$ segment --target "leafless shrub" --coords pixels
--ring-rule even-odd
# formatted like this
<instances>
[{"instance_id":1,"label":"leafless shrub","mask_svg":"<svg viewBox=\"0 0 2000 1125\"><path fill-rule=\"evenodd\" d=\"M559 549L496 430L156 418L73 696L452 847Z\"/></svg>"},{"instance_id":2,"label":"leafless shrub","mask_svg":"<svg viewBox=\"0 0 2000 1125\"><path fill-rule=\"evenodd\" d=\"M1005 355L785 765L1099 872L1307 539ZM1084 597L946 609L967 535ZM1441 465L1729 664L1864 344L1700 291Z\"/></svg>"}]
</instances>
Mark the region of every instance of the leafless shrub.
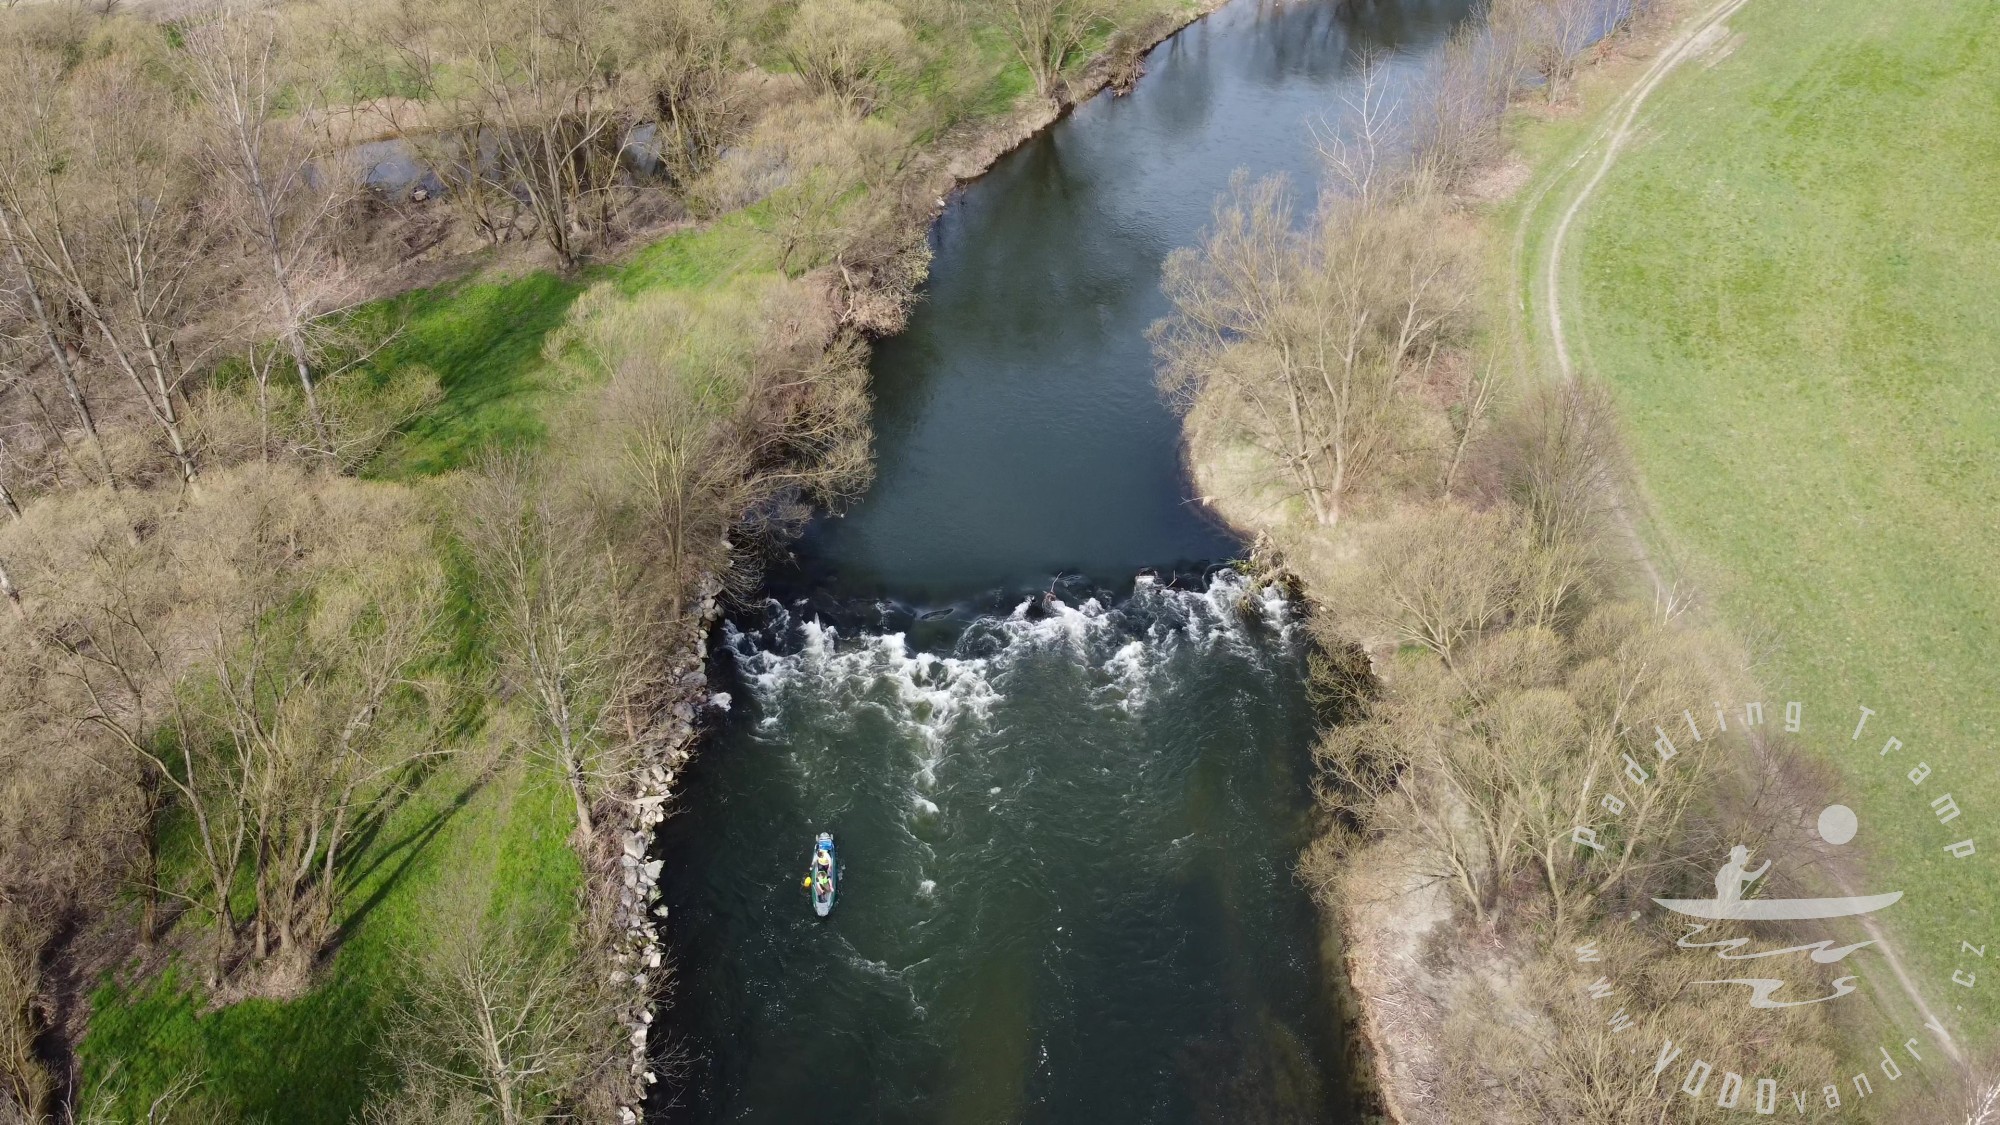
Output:
<instances>
[{"instance_id":1,"label":"leafless shrub","mask_svg":"<svg viewBox=\"0 0 2000 1125\"><path fill-rule=\"evenodd\" d=\"M989 0L995 19L1004 30L1034 80L1037 94L1045 99L1055 97L1064 71L1079 55L1087 39L1111 19L1111 5L1103 0Z\"/></svg>"},{"instance_id":2,"label":"leafless shrub","mask_svg":"<svg viewBox=\"0 0 2000 1125\"><path fill-rule=\"evenodd\" d=\"M881 0L805 0L794 14L781 43L784 55L816 96L832 96L851 108L865 110L879 95L882 82L910 56L914 43L892 7Z\"/></svg>"},{"instance_id":3,"label":"leafless shrub","mask_svg":"<svg viewBox=\"0 0 2000 1125\"><path fill-rule=\"evenodd\" d=\"M433 943L419 954L407 979L408 999L398 1005L391 1052L416 1103L437 1117L415 1117L415 1106L374 1111L378 1122L491 1120L510 1125L569 1119L564 1095L607 1049L606 1037L616 1030L603 967L579 951L579 937L554 918L491 908L489 888L476 884L444 893L433 911Z\"/></svg>"},{"instance_id":4,"label":"leafless shrub","mask_svg":"<svg viewBox=\"0 0 2000 1125\"><path fill-rule=\"evenodd\" d=\"M1425 191L1396 195L1372 189L1371 156L1355 157L1364 190L1330 194L1310 227L1294 230L1290 195L1282 180L1235 180L1200 248L1178 250L1166 261L1164 285L1175 311L1152 329L1163 388L1201 424L1226 427L1235 437L1268 450L1319 525L1337 524L1350 498L1380 476L1411 431L1410 389L1421 381L1440 348L1460 330L1470 294L1467 248L1452 238L1435 196Z\"/></svg>"}]
</instances>

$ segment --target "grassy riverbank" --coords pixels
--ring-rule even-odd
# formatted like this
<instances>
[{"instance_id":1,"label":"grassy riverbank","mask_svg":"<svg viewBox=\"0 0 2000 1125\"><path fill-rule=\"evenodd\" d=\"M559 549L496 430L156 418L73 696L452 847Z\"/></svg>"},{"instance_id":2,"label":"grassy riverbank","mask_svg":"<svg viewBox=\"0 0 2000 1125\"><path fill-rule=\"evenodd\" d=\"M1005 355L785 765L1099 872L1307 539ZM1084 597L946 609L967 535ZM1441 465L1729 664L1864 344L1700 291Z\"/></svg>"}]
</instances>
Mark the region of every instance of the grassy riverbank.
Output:
<instances>
[{"instance_id":1,"label":"grassy riverbank","mask_svg":"<svg viewBox=\"0 0 2000 1125\"><path fill-rule=\"evenodd\" d=\"M381 1053L383 1035L406 996L409 959L439 939L438 901L473 887L483 910L576 920L586 874L567 838L573 826L566 793L544 765L508 752L535 720L521 699L485 698L476 689L495 673L492 613L463 558L463 545L441 533L437 547L453 560L448 659L431 676L463 696L447 737L453 756L398 799L352 862L354 887L324 979L296 998L252 997L214 1009L195 968L171 957L95 990L89 1031L79 1047L94 1105L136 1115L190 1074L201 1077L184 1096L185 1108L222 1119L348 1122L393 1072ZM776 275L770 256L731 222L672 235L619 262L568 277L538 270L517 276L478 276L377 301L353 314L368 336L393 336L391 345L347 377L388 385L419 370L435 376L441 394L368 464L365 476L415 490L441 509L451 476L487 449L532 449L544 440L550 420L580 388L546 359L544 344L592 284L607 284L626 294L710 291L739 276Z\"/></svg>"},{"instance_id":2,"label":"grassy riverbank","mask_svg":"<svg viewBox=\"0 0 2000 1125\"><path fill-rule=\"evenodd\" d=\"M837 276L821 254L780 267L788 235L771 207L755 203L574 273L494 268L364 305L348 316L357 339L389 342L343 379L364 382L387 397L406 385L434 382L436 392L359 470L369 488L409 498L438 525L432 543L448 579L444 652L427 672L432 688L455 702L440 748L452 753L397 796L342 866L350 873L334 939L308 982L282 996L253 981L247 997L200 986L204 922L190 911L159 949L86 984L89 1025L78 1046L83 1102L93 1111L142 1120L166 1096L171 1120L348 1122L395 1087L406 1068L388 1051L399 1008L409 1005L413 963L442 939L441 901L488 921L529 916L566 933L591 912L589 872L576 850L569 794L547 761L520 752L537 722L524 695L490 691L501 658L497 613L446 513L482 452L541 450L552 432L595 435L579 417L610 373L548 349L560 333L585 334L616 321L629 331L654 312L686 316L721 354L767 346L799 325L832 324ZM997 29L953 27L966 41L929 43L930 69L895 86L890 104L900 146L895 176L840 199L832 225L914 185L925 201L1055 115ZM1149 2L1127 6L1119 20L1152 36L1195 17L1199 5ZM165 858L169 882L194 870L193 843L185 826L170 824ZM762 318L789 319L754 340L731 333ZM662 335L653 353L694 346ZM906 228L929 220L918 210L897 219ZM933 102L947 96L965 104L948 112ZM654 662L675 665L689 654L667 653ZM585 460L587 449L563 449L562 458Z\"/></svg>"},{"instance_id":3,"label":"grassy riverbank","mask_svg":"<svg viewBox=\"0 0 2000 1125\"><path fill-rule=\"evenodd\" d=\"M1951 984L1964 940L1983 945L2000 890L1987 855L1956 859L1943 846L1972 836L1985 853L2000 794L1990 755L2000 731L2000 521L2000 252L1992 238L2000 208L1988 186L2000 164L1993 91L2000 86L2000 15L1990 5L1962 2L1893 9L1852 1L1754 0L1731 17L1707 54L1667 81L1639 119L1640 130L1578 218L1560 282L1576 362L1614 384L1642 479L1643 536L1669 578L1683 580L1760 651L1758 675L1772 698L1805 702L1810 746L1835 765L1863 820L1867 883L1906 890L1910 906L1883 920L1911 963L1918 990L1962 1038L1988 1043L2000 1021L2000 992ZM1965 815L1942 826L1927 805L1949 791ZM1863 705L1879 712L1858 744L1848 738ZM1918 788L1904 774L1921 761L1937 772ZM1532 261L1549 230L1545 214L1528 247ZM1892 735L1905 745L1889 762L1876 753Z\"/></svg>"}]
</instances>

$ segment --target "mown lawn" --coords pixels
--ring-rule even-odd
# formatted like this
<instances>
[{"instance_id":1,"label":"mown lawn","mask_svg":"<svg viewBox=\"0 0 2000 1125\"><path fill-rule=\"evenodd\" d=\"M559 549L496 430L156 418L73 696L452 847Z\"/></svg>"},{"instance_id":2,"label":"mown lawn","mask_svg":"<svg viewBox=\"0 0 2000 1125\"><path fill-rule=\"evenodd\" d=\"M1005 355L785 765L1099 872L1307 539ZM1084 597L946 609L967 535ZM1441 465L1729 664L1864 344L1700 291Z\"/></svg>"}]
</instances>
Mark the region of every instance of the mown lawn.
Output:
<instances>
[{"instance_id":1,"label":"mown lawn","mask_svg":"<svg viewBox=\"0 0 2000 1125\"><path fill-rule=\"evenodd\" d=\"M1766 659L1756 672L1773 698L1805 702L1811 741L1835 762L1862 820L1869 890L1905 889L1908 904L1884 916L1928 1001L1961 1036L1991 1042L2000 1023L2000 972L1981 972L1973 989L1950 983L1954 968L1981 968L1959 945L2000 939L2000 403L2000 6L1978 0L1887 6L1867 0L1754 0L1733 17L1724 51L1677 72L1640 117L1644 131L1612 170L1572 233L1563 304L1581 366L1612 381L1628 422L1655 553L1694 582ZM1949 791L1965 813L1941 826L1928 804ZM1848 738L1862 704L1878 712L1859 744ZM1943 846L1971 836L1981 851L1956 859ZM1919 788L1904 777L1921 760L1937 772ZM1889 760L1876 754L1892 734L1906 745Z\"/></svg>"}]
</instances>

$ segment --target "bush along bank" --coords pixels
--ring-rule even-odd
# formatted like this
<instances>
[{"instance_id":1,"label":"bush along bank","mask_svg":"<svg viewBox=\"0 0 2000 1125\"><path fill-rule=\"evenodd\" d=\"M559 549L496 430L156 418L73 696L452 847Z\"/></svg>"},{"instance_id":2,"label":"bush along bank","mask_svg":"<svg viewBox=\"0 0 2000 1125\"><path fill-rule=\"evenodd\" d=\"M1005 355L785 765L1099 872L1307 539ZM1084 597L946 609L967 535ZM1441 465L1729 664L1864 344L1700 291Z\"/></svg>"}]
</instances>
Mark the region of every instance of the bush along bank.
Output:
<instances>
[{"instance_id":1,"label":"bush along bank","mask_svg":"<svg viewBox=\"0 0 2000 1125\"><path fill-rule=\"evenodd\" d=\"M651 1087L657 1083L649 1040L658 997L665 992L667 968L660 927L669 916L660 901L659 882L665 860L648 858L655 829L666 819L678 776L695 750L697 715L710 703L700 662L706 655L708 633L720 617L720 583L706 574L698 584L691 632L680 659L668 669L674 688L659 701L663 710L649 726L654 732L640 741L640 766L629 801L633 813L624 826L615 866L600 867L598 901L613 900L610 983L630 987L616 1017L629 1042L629 1065L616 1098L618 1120L624 1125L637 1125Z\"/></svg>"},{"instance_id":2,"label":"bush along bank","mask_svg":"<svg viewBox=\"0 0 2000 1125\"><path fill-rule=\"evenodd\" d=\"M1386 1111L1394 1121L1615 1122L1726 1120L1769 1090L1813 1099L1847 1056L1840 1029L1821 1006L1755 1013L1736 991L1692 987L1713 967L1652 952L1682 935L1641 920L1636 906L1709 880L1714 840L1759 842L1815 805L1817 771L1779 737L1727 756L1687 723L1756 688L1741 646L1655 586L1633 554L1618 498L1629 490L1614 403L1589 376L1557 377L1481 310L1483 293L1505 288L1486 272L1513 170L1503 129L1530 73L1535 115L1559 118L1590 63L1656 47L1672 27L1668 12L1634 10L1608 40L1568 38L1546 4L1496 4L1487 24L1461 32L1400 107L1357 98L1358 114L1403 112L1405 145L1374 147L1385 121L1363 122L1327 149L1326 187L1303 225L1292 218L1303 206L1283 183L1236 183L1201 244L1170 259L1165 283L1175 311L1154 329L1163 386L1183 409L1196 487L1223 518L1277 550L1309 595L1320 645L1313 682L1330 722L1314 749L1322 827L1298 867L1342 942ZM1696 1098L1679 1092L1696 1074L1673 1045L1731 1043L1730 1065ZM1807 891L1828 878L1811 856L1776 862L1771 887ZM1788 965L1801 994L1830 994L1833 971ZM1608 974L1594 990L1587 974L1600 961Z\"/></svg>"}]
</instances>

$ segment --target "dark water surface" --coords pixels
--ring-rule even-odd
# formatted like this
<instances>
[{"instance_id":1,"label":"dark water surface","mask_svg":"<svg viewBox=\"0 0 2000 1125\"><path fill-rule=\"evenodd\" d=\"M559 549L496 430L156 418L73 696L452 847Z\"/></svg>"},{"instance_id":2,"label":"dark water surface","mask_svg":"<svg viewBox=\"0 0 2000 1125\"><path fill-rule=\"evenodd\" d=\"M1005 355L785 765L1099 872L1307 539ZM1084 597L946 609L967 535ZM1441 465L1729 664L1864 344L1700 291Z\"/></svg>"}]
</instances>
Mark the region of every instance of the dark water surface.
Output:
<instances>
[{"instance_id":1,"label":"dark water surface","mask_svg":"<svg viewBox=\"0 0 2000 1125\"><path fill-rule=\"evenodd\" d=\"M1144 329L1166 309L1157 281L1165 254L1196 239L1234 168L1317 181L1307 122L1339 113L1362 50L1389 50L1391 72L1406 81L1464 12L1464 3L1262 4L1240 0L1158 49L1132 96L1095 99L956 198L934 232L933 281L906 334L879 347L874 366L880 479L858 508L811 531L795 572L773 576L774 600L731 621L717 668L734 706L685 782L686 807L661 833L677 985L664 1028L688 1059L654 1111L661 1120L794 1123L1177 1122L1357 1122L1310 905L1290 870L1308 825L1304 644L1291 606L1205 566L1242 549L1189 503L1175 420L1158 399ZM832 918L815 920L799 885L812 832L838 835L845 880ZM1135 578L1152 566L1179 579Z\"/></svg>"}]
</instances>

